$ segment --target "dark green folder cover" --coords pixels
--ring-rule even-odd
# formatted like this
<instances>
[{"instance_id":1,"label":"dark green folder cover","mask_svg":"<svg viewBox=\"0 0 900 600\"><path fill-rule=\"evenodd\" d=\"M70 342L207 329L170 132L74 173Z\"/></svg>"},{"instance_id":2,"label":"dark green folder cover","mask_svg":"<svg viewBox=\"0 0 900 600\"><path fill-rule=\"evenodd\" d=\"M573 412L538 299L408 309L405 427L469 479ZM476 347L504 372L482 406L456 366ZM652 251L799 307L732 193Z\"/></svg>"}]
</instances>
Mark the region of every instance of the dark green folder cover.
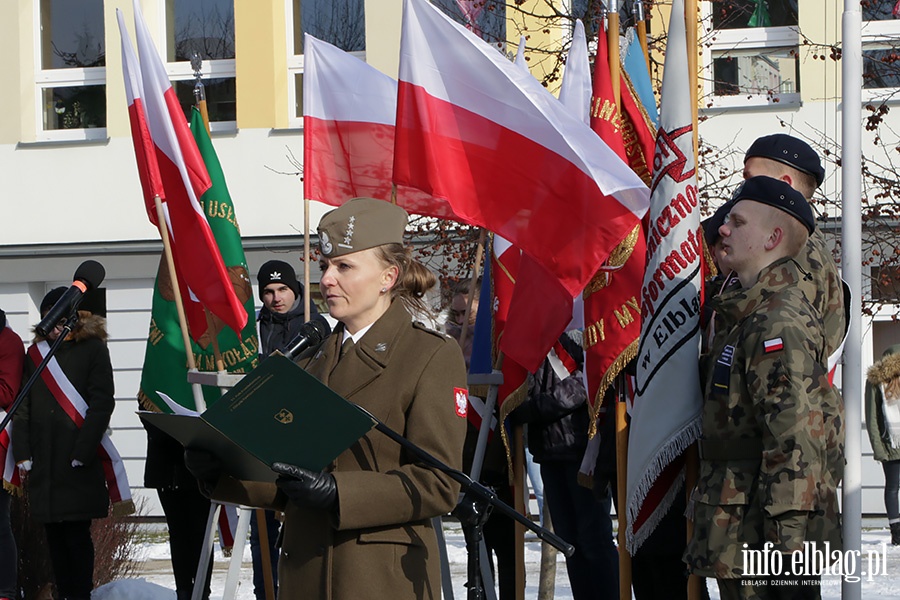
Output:
<instances>
[{"instance_id":1,"label":"dark green folder cover","mask_svg":"<svg viewBox=\"0 0 900 600\"><path fill-rule=\"evenodd\" d=\"M276 353L269 357L198 417L172 414L140 412L140 417L163 430L187 447L206 449L222 459L227 474L240 479L255 481L274 481L277 476L269 467L275 462L285 462L318 472L376 425L370 417L285 357Z\"/></svg>"}]
</instances>

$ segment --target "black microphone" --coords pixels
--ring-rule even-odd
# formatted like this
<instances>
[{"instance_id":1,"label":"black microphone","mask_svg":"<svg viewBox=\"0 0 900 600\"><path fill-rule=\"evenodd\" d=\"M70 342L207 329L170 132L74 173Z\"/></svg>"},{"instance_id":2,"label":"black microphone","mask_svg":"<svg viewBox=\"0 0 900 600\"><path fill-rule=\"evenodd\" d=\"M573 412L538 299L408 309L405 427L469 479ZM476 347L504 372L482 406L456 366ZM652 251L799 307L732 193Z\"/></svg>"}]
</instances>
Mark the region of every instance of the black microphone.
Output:
<instances>
[{"instance_id":1,"label":"black microphone","mask_svg":"<svg viewBox=\"0 0 900 600\"><path fill-rule=\"evenodd\" d=\"M313 347L321 343L331 332L331 327L324 318L316 318L303 324L298 333L288 344L283 354L288 358L292 359L308 348Z\"/></svg>"},{"instance_id":2,"label":"black microphone","mask_svg":"<svg viewBox=\"0 0 900 600\"><path fill-rule=\"evenodd\" d=\"M35 328L36 333L46 338L60 321L72 315L80 303L85 293L96 288L103 280L105 276L105 268L98 262L91 259L82 263L75 272L72 285L68 288Z\"/></svg>"}]
</instances>

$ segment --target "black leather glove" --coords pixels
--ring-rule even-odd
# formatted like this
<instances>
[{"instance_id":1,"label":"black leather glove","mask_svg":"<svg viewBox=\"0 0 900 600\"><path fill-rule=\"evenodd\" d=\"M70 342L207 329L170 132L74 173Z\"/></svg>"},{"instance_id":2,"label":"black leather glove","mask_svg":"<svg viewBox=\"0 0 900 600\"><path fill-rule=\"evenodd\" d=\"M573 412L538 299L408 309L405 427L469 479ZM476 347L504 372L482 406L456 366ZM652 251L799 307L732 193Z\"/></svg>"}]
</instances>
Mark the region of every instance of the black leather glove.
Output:
<instances>
[{"instance_id":1,"label":"black leather glove","mask_svg":"<svg viewBox=\"0 0 900 600\"><path fill-rule=\"evenodd\" d=\"M222 463L216 456L205 450L190 448L185 448L184 457L185 466L190 472L202 485L208 489L214 488L222 473Z\"/></svg>"},{"instance_id":2,"label":"black leather glove","mask_svg":"<svg viewBox=\"0 0 900 600\"><path fill-rule=\"evenodd\" d=\"M337 488L335 479L331 473L316 473L303 468L285 463L276 462L272 466L272 470L280 474L275 484L283 491L294 504L302 507L316 509L331 509L337 502Z\"/></svg>"}]
</instances>

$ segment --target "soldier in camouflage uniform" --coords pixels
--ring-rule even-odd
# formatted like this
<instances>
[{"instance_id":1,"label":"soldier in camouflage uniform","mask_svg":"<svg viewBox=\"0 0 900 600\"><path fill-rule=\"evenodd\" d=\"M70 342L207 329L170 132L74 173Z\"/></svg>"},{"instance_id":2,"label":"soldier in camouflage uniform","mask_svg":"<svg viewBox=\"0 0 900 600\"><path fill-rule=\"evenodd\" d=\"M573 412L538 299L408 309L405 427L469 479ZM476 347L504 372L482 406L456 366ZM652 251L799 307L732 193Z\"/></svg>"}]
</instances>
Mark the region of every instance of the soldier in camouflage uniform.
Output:
<instances>
[{"instance_id":1,"label":"soldier in camouflage uniform","mask_svg":"<svg viewBox=\"0 0 900 600\"><path fill-rule=\"evenodd\" d=\"M806 297L819 314L825 330L826 352L828 359L829 380L833 379L835 367L842 351L848 325L850 300L849 289L841 279L833 256L821 232L817 229L810 234L804 251L797 255L796 260L806 274L800 286ZM815 191L823 183L825 172L818 155L806 142L791 136L779 133L761 137L753 143L745 154L743 174L744 178L765 175L784 181L803 194L809 203ZM829 456L827 462L832 470L830 477L838 482L842 479L844 466L843 449L844 430L843 411L843 400L839 390L835 388L828 411L836 417L829 423L835 428L828 435L841 440L840 446L831 448L838 456Z\"/></svg>"},{"instance_id":2,"label":"soldier in camouflage uniform","mask_svg":"<svg viewBox=\"0 0 900 600\"><path fill-rule=\"evenodd\" d=\"M723 266L738 273L738 283L713 300L717 316L717 332L712 346L701 365L705 397L702 419L700 478L692 496L695 529L684 556L692 573L717 578L722 598L818 598L817 576L807 578L813 585L798 587L771 586L763 578L743 579L745 550L761 550L765 542L772 542L772 552L789 553L804 549L803 542L831 543L831 549L839 548L840 530L836 490L841 470L830 462L840 459L842 440L838 399L827 378L827 335L818 311L803 288L812 278L797 259L815 226L810 207L802 195L777 178L757 177L748 179L735 195L733 208L721 230L724 242ZM790 554L782 560L788 571L793 564Z\"/></svg>"}]
</instances>

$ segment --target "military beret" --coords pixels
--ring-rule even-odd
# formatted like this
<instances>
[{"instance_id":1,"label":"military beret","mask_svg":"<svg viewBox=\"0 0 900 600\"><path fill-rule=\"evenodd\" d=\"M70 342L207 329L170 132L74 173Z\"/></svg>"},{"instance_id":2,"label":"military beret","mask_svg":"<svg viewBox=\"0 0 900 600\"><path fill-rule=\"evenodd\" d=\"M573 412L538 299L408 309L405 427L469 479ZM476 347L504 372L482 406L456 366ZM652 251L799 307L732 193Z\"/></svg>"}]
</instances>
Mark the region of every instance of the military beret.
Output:
<instances>
[{"instance_id":1,"label":"military beret","mask_svg":"<svg viewBox=\"0 0 900 600\"><path fill-rule=\"evenodd\" d=\"M702 221L701 225L703 226L705 239L709 246L714 245L719 238L719 229L723 224L733 205L730 200L719 207L712 216Z\"/></svg>"},{"instance_id":2,"label":"military beret","mask_svg":"<svg viewBox=\"0 0 900 600\"><path fill-rule=\"evenodd\" d=\"M408 214L404 209L389 202L372 198L355 198L348 201L338 208L325 214L320 221L318 226L319 244L322 255L329 258L348 254L390 243L402 243L404 230L408 222Z\"/></svg>"},{"instance_id":3,"label":"military beret","mask_svg":"<svg viewBox=\"0 0 900 600\"><path fill-rule=\"evenodd\" d=\"M259 296L262 298L263 292L267 285L274 283L282 283L291 289L294 293L296 298L300 297L301 286L296 277L295 271L288 263L278 260L270 260L262 265L257 275Z\"/></svg>"},{"instance_id":4,"label":"military beret","mask_svg":"<svg viewBox=\"0 0 900 600\"><path fill-rule=\"evenodd\" d=\"M766 158L780 162L815 177L817 187L821 185L824 179L825 172L818 155L806 142L786 134L774 134L758 138L750 147L746 153L744 160L745 164L750 157L759 157Z\"/></svg>"},{"instance_id":5,"label":"military beret","mask_svg":"<svg viewBox=\"0 0 900 600\"><path fill-rule=\"evenodd\" d=\"M756 176L744 181L735 192L731 201L732 206L742 200L751 200L772 206L782 210L795 218L805 225L811 235L815 229L815 223L812 210L802 193L796 190L784 181L766 176Z\"/></svg>"}]
</instances>

